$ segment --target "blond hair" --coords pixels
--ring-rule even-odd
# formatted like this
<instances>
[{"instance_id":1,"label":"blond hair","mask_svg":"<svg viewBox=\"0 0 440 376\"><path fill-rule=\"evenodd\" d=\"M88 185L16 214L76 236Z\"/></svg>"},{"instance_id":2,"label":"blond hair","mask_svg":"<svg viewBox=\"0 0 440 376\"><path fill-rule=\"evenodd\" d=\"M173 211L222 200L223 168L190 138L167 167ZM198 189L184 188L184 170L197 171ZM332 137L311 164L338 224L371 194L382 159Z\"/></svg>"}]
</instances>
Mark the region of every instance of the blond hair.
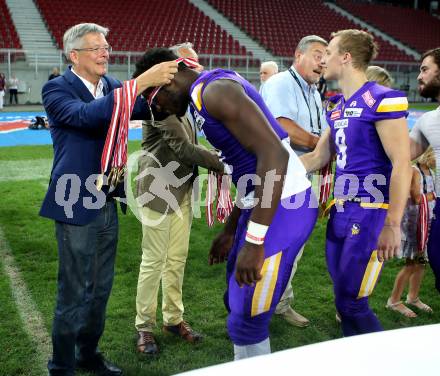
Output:
<instances>
[{"instance_id":1,"label":"blond hair","mask_svg":"<svg viewBox=\"0 0 440 376\"><path fill-rule=\"evenodd\" d=\"M375 81L382 86L391 87L394 81L390 73L385 69L381 67L377 66L369 66L366 71L366 76L369 82L370 81Z\"/></svg>"},{"instance_id":2,"label":"blond hair","mask_svg":"<svg viewBox=\"0 0 440 376\"><path fill-rule=\"evenodd\" d=\"M378 51L378 47L372 35L366 31L354 29L347 29L345 30L341 30L331 34L332 38L339 37L338 48L340 54L349 53L351 54L353 67L360 70L366 70L369 64L377 55Z\"/></svg>"},{"instance_id":3,"label":"blond hair","mask_svg":"<svg viewBox=\"0 0 440 376\"><path fill-rule=\"evenodd\" d=\"M432 147L430 145L426 150L416 161L422 165L429 166L429 163L431 159L434 159L435 162L435 155Z\"/></svg>"}]
</instances>

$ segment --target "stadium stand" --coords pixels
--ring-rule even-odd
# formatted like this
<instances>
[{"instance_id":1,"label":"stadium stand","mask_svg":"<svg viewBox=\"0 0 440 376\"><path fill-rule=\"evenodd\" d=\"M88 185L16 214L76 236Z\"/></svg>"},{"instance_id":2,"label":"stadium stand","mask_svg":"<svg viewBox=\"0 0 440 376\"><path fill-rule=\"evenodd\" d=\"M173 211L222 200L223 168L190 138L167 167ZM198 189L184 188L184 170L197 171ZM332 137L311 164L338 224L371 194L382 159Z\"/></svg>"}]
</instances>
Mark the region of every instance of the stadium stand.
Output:
<instances>
[{"instance_id":1,"label":"stadium stand","mask_svg":"<svg viewBox=\"0 0 440 376\"><path fill-rule=\"evenodd\" d=\"M403 8L395 5L377 4L367 4L345 0L338 0L337 5L374 26L398 40L421 53L427 50L440 45L440 20L432 16L427 11L408 8ZM393 22L389 22L392 17Z\"/></svg>"},{"instance_id":2,"label":"stadium stand","mask_svg":"<svg viewBox=\"0 0 440 376\"><path fill-rule=\"evenodd\" d=\"M342 29L353 28L359 28L359 26L325 6L319 0L298 0L293 3L281 0L209 0L210 4L241 28L245 32L276 55L290 57L294 56L294 48L301 37L310 34L317 34L328 39L331 32ZM413 58L381 38L376 36L380 48L380 52L377 60L390 61L414 61Z\"/></svg>"},{"instance_id":3,"label":"stadium stand","mask_svg":"<svg viewBox=\"0 0 440 376\"><path fill-rule=\"evenodd\" d=\"M16 30L11 18L11 16L4 0L0 0L0 48L4 48L19 49L21 48L21 44Z\"/></svg>"},{"instance_id":4,"label":"stadium stand","mask_svg":"<svg viewBox=\"0 0 440 376\"><path fill-rule=\"evenodd\" d=\"M189 41L193 42L196 50L201 54L252 56L250 52L229 34L197 8L186 0L157 0L141 1L129 0L125 1L105 0L96 0L92 2L88 0L75 0L74 12L68 2L45 0L35 0L38 7L50 31L53 35L58 47L62 48L62 37L66 29L77 23L94 21L111 29L108 39L114 51L145 51L148 47L161 46L169 46L180 42ZM258 61L253 61L253 65L258 65Z\"/></svg>"}]
</instances>

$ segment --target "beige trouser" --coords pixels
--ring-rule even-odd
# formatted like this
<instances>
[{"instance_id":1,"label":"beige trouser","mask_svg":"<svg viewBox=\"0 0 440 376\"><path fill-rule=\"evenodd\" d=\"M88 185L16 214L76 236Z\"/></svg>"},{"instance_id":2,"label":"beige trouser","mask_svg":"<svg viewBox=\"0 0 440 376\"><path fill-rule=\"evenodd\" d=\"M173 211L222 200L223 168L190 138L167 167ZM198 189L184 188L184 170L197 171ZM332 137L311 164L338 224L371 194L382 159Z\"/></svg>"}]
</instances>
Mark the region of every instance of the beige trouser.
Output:
<instances>
[{"instance_id":1,"label":"beige trouser","mask_svg":"<svg viewBox=\"0 0 440 376\"><path fill-rule=\"evenodd\" d=\"M294 295L292 285L292 280L295 274L297 269L297 265L302 256L304 249L304 245L300 250L294 262L289 280L285 290L276 308L275 313L277 314L281 314L287 311L287 310L291 305L292 301L293 303Z\"/></svg>"},{"instance_id":2,"label":"beige trouser","mask_svg":"<svg viewBox=\"0 0 440 376\"><path fill-rule=\"evenodd\" d=\"M192 219L192 213L190 203L190 195L186 195L180 206L182 213L182 219L176 213L164 215L148 208L141 208L142 216L149 218L154 222L163 216L163 220L159 224L152 226L142 226L143 237L142 242L142 258L138 281L136 303L137 314L135 324L137 330L152 331L156 324L156 317L158 293L160 283L162 280L162 312L164 325L178 325L183 319L184 308L182 300L182 289L185 265L188 253L190 231Z\"/></svg>"}]
</instances>

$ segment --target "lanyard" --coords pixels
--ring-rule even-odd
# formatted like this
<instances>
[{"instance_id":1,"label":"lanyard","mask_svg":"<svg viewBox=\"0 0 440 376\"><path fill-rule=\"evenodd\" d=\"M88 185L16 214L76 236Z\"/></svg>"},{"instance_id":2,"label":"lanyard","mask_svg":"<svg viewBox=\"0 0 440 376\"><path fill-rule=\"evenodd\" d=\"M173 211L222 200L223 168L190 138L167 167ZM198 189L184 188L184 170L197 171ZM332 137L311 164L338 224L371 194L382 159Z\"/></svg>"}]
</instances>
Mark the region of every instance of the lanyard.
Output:
<instances>
[{"instance_id":1,"label":"lanyard","mask_svg":"<svg viewBox=\"0 0 440 376\"><path fill-rule=\"evenodd\" d=\"M301 84L298 78L294 72L290 67L289 71L292 76L298 85L300 89L309 111L310 127L312 131L313 134L321 135L322 127L321 125L320 114L318 107L316 103L315 97L313 95L313 100L314 102L317 115L318 126L318 130L316 131L314 127L310 106L305 93Z\"/></svg>"}]
</instances>

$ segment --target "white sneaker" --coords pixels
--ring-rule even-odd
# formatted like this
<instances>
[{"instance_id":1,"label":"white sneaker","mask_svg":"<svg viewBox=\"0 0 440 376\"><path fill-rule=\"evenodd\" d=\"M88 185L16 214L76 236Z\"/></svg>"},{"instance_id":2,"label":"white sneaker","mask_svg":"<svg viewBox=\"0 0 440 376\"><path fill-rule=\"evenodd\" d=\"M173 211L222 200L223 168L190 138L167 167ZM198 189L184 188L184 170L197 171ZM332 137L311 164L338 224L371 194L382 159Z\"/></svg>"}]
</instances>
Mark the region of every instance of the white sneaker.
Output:
<instances>
[{"instance_id":1,"label":"white sneaker","mask_svg":"<svg viewBox=\"0 0 440 376\"><path fill-rule=\"evenodd\" d=\"M278 314L280 316L291 325L299 327L307 327L310 323L310 321L306 318L292 309L290 306L286 311Z\"/></svg>"}]
</instances>

